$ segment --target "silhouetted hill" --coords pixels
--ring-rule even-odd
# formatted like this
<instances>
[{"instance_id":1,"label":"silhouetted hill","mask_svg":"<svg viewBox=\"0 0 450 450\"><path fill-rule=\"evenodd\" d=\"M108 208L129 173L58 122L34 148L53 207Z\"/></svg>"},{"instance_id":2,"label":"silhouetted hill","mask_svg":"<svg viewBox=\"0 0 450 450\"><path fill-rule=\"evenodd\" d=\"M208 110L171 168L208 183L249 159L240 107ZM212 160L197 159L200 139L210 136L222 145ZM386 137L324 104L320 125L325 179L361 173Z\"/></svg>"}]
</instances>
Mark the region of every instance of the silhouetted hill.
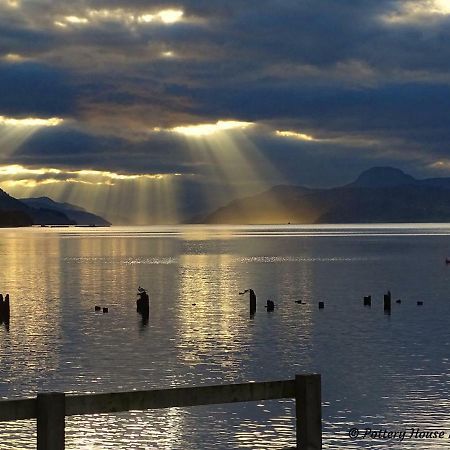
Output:
<instances>
[{"instance_id":1,"label":"silhouetted hill","mask_svg":"<svg viewBox=\"0 0 450 450\"><path fill-rule=\"evenodd\" d=\"M0 210L0 227L22 227L29 226L33 225L33 221L31 217L24 212L20 211Z\"/></svg>"},{"instance_id":2,"label":"silhouetted hill","mask_svg":"<svg viewBox=\"0 0 450 450\"><path fill-rule=\"evenodd\" d=\"M313 190L303 187L290 186L280 185L273 188L260 194L253 196L235 200L211 213L200 222L209 223L241 223L264 224L293 222L308 223L314 220L320 212L325 212L318 209L316 205L311 203L308 196Z\"/></svg>"},{"instance_id":3,"label":"silhouetted hill","mask_svg":"<svg viewBox=\"0 0 450 450\"><path fill-rule=\"evenodd\" d=\"M68 225L76 224L75 222L69 218L62 212L46 208L35 208L31 207L9 195L4 191L0 189L0 210L3 211L3 220L7 222L11 220L13 224L17 220L20 220L16 226L23 226L30 221L24 218L27 217L31 220L31 224L45 224ZM7 216L11 216L10 220Z\"/></svg>"},{"instance_id":4,"label":"silhouetted hill","mask_svg":"<svg viewBox=\"0 0 450 450\"><path fill-rule=\"evenodd\" d=\"M55 202L48 197L44 197L32 199L16 199L0 189L0 226L18 226L41 225L99 225L106 226L111 224L99 216L93 214L86 211L80 207L66 203L61 203Z\"/></svg>"},{"instance_id":5,"label":"silhouetted hill","mask_svg":"<svg viewBox=\"0 0 450 450\"><path fill-rule=\"evenodd\" d=\"M297 223L303 224L314 223L380 223L421 222L450 222L450 178L438 178L418 180L398 169L387 167L376 167L364 172L352 183L345 186L329 189L313 189L291 186L277 186L257 195L236 200L204 217L203 223L256 224Z\"/></svg>"},{"instance_id":6,"label":"silhouetted hill","mask_svg":"<svg viewBox=\"0 0 450 450\"><path fill-rule=\"evenodd\" d=\"M374 188L389 187L407 185L414 185L419 181L399 169L390 167L374 167L362 173L354 182L349 185L349 187L363 187Z\"/></svg>"},{"instance_id":7,"label":"silhouetted hill","mask_svg":"<svg viewBox=\"0 0 450 450\"><path fill-rule=\"evenodd\" d=\"M33 220L30 214L27 214L25 206L19 201L12 197L4 191L0 189L0 227L12 227L29 226L33 224Z\"/></svg>"},{"instance_id":8,"label":"silhouetted hill","mask_svg":"<svg viewBox=\"0 0 450 450\"><path fill-rule=\"evenodd\" d=\"M48 197L39 197L37 198L28 198L20 199L20 201L30 207L35 209L56 211L63 214L78 225L110 226L112 224L100 216L88 212L83 208L72 204L56 202Z\"/></svg>"}]
</instances>

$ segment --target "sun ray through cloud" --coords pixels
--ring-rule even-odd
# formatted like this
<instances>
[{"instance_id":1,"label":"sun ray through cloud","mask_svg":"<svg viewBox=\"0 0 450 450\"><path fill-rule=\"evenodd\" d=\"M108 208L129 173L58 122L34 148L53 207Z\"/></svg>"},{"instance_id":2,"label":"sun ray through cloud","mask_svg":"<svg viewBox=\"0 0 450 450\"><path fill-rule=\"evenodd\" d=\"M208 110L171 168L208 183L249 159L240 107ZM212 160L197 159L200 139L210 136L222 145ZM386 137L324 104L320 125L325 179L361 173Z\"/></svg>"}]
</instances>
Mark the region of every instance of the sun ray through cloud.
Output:
<instances>
[{"instance_id":1,"label":"sun ray through cloud","mask_svg":"<svg viewBox=\"0 0 450 450\"><path fill-rule=\"evenodd\" d=\"M45 119L41 118L31 117L19 118L0 115L0 158L13 153L36 132L43 127L55 127L63 123L63 119L54 117Z\"/></svg>"}]
</instances>

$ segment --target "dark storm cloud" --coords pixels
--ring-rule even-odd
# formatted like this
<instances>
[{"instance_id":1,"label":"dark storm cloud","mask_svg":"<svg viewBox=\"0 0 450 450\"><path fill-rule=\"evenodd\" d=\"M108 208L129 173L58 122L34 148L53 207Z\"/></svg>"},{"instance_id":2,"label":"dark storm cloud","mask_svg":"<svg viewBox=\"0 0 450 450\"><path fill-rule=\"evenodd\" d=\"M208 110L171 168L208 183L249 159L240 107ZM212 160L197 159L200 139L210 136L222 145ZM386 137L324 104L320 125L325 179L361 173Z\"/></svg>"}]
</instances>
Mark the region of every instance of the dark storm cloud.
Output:
<instances>
[{"instance_id":1,"label":"dark storm cloud","mask_svg":"<svg viewBox=\"0 0 450 450\"><path fill-rule=\"evenodd\" d=\"M332 169L344 174L383 162L424 170L436 160L450 158L448 117L450 112L450 15L428 13L426 1L368 0L260 0L190 0L143 2L139 1L97 0L54 2L36 0L21 3L15 8L0 4L0 56L5 60L0 65L0 115L73 117L77 122L77 131L50 129L32 136L13 158L23 163L52 165L65 164L123 171L176 172L201 171L193 163L186 141L168 134L149 134L154 127L169 128L179 125L229 119L264 123L266 126L247 133L271 162L294 182L294 167L302 167L297 172L298 182L324 170L318 183L333 182ZM144 24L140 17L166 9L184 10L183 20L169 25L159 20ZM276 129L310 134L319 140L306 143L273 135ZM11 54L31 58L33 62L6 62Z\"/></svg>"},{"instance_id":2,"label":"dark storm cloud","mask_svg":"<svg viewBox=\"0 0 450 450\"><path fill-rule=\"evenodd\" d=\"M188 157L181 141L166 135L144 141L132 142L116 137L95 136L79 131L71 129L64 129L56 130L49 129L37 133L21 147L19 151L1 162L11 164L15 162L21 164L60 168L75 168L79 170L84 168L104 171L111 170L124 173L135 173L139 174L154 173L178 173L191 174L195 167L196 171L202 165L195 162Z\"/></svg>"},{"instance_id":3,"label":"dark storm cloud","mask_svg":"<svg viewBox=\"0 0 450 450\"><path fill-rule=\"evenodd\" d=\"M25 117L30 116L68 116L75 110L75 91L68 85L67 74L62 70L53 68L46 65L31 63L9 64L0 62L0 115Z\"/></svg>"}]
</instances>

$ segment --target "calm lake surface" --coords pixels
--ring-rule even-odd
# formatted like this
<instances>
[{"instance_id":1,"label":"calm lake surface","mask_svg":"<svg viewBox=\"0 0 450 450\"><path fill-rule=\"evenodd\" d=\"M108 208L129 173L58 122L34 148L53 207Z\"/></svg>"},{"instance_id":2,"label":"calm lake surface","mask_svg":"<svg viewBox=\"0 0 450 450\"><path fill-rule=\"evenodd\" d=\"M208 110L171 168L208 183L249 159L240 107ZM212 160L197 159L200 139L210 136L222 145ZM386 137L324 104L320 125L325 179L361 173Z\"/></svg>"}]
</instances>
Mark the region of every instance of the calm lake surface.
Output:
<instances>
[{"instance_id":1,"label":"calm lake surface","mask_svg":"<svg viewBox=\"0 0 450 450\"><path fill-rule=\"evenodd\" d=\"M34 396L38 391L103 392L294 378L296 373L321 372L323 388L324 449L395 449L450 448L450 414L450 267L445 264L446 255L450 256L450 225L348 226L209 227L199 226L91 229L71 228L0 229L0 292L11 294L11 321L9 331L0 326L0 398L7 399ZM269 401L258 403L162 410L151 412L76 417L66 419L67 449L281 449L295 444L293 401ZM348 430L353 427L403 431L412 427L446 432L446 438L426 441L406 436L405 441L348 438ZM0 424L0 449L35 449L35 421ZM147 287L151 301L150 321L145 327L135 309L137 285ZM248 298L237 294L245 288L253 288L258 296L258 309L254 318L249 317ZM382 297L389 288L393 297L392 315L384 315ZM268 297L276 302L276 311L267 314L264 305ZM94 305L109 306L109 314L94 313ZM362 307L363 296L372 294L372 308ZM318 310L317 301L325 301L325 309Z\"/></svg>"}]
</instances>

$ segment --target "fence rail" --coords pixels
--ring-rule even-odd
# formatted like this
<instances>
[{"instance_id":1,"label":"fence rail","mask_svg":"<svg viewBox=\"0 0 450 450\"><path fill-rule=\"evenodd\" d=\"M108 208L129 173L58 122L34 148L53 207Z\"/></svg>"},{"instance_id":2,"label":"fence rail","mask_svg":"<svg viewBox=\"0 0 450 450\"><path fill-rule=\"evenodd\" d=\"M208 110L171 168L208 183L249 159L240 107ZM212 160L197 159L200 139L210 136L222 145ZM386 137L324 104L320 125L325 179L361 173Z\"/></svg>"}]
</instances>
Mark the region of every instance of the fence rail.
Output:
<instances>
[{"instance_id":1,"label":"fence rail","mask_svg":"<svg viewBox=\"0 0 450 450\"><path fill-rule=\"evenodd\" d=\"M0 401L0 422L37 418L37 450L63 450L65 443L64 429L66 416L121 412L135 410L157 409L175 407L184 407L241 402L294 398L296 402L296 439L297 449L306 450L322 450L321 379L319 374L309 374L305 375L296 375L295 379L289 380L208 386L188 387L154 390L112 393L69 395L62 393L48 393L38 394L36 398Z\"/></svg>"}]
</instances>

